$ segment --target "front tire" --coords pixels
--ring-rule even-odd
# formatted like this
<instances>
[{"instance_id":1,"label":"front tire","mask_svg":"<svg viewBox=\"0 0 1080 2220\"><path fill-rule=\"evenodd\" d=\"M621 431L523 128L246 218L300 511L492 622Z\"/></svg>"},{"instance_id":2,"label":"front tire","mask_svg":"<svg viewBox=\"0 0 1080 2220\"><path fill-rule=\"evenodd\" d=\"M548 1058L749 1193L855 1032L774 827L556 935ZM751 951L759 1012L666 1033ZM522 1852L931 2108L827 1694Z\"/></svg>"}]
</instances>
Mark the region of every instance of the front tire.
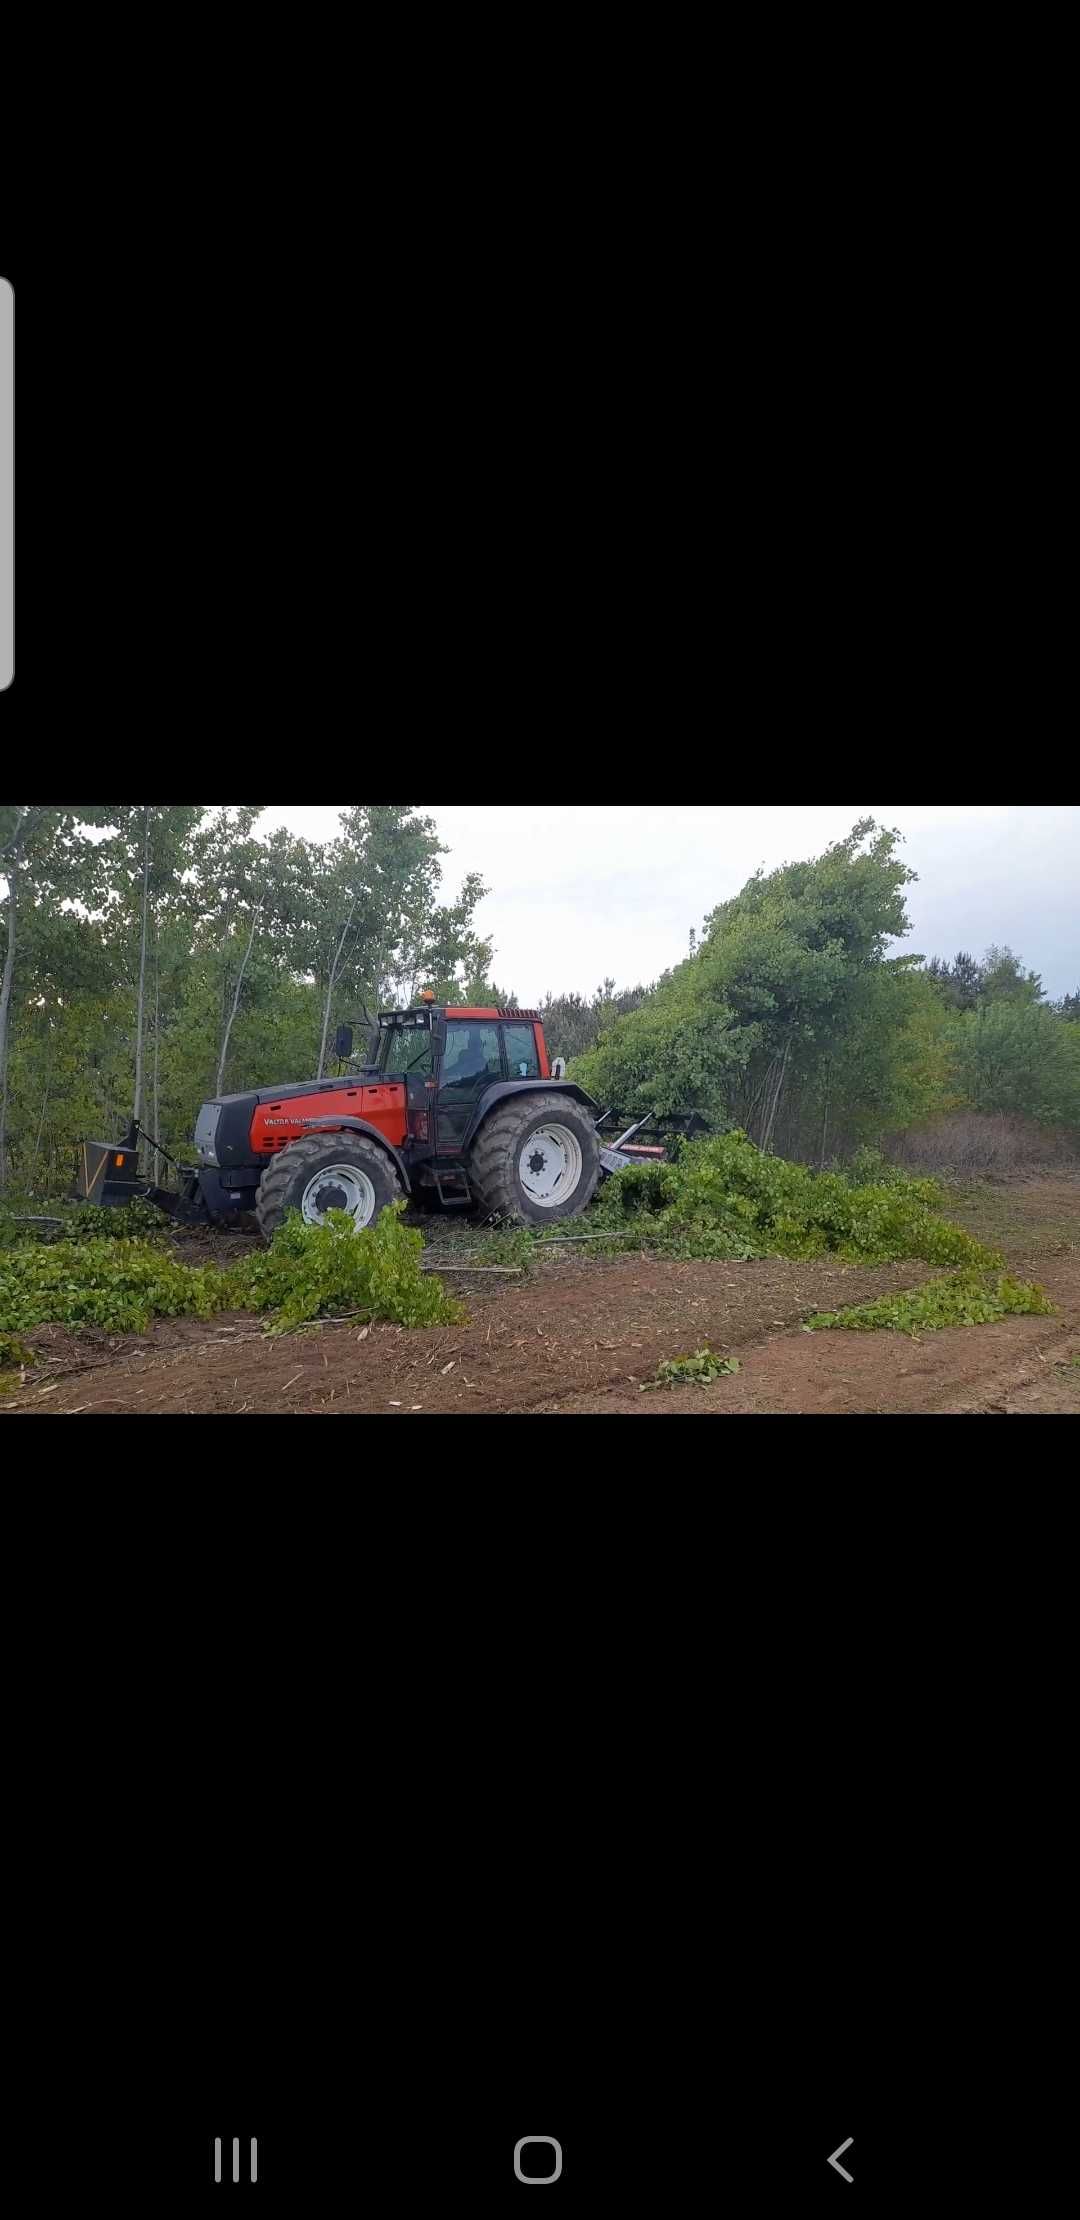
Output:
<instances>
[{"instance_id":1,"label":"front tire","mask_svg":"<svg viewBox=\"0 0 1080 2220\"><path fill-rule=\"evenodd\" d=\"M504 1099L486 1119L470 1151L469 1181L484 1210L507 1220L546 1225L583 1212L595 1192L600 1172L599 1146L594 1128L584 1108L572 1097L531 1092L517 1101Z\"/></svg>"},{"instance_id":2,"label":"front tire","mask_svg":"<svg viewBox=\"0 0 1080 2220\"><path fill-rule=\"evenodd\" d=\"M255 1212L261 1234L268 1242L290 1209L298 1209L307 1223L322 1224L330 1207L349 1210L357 1230L371 1224L387 1205L403 1197L402 1183L392 1159L377 1143L349 1132L307 1136L288 1145L265 1170L258 1189Z\"/></svg>"}]
</instances>

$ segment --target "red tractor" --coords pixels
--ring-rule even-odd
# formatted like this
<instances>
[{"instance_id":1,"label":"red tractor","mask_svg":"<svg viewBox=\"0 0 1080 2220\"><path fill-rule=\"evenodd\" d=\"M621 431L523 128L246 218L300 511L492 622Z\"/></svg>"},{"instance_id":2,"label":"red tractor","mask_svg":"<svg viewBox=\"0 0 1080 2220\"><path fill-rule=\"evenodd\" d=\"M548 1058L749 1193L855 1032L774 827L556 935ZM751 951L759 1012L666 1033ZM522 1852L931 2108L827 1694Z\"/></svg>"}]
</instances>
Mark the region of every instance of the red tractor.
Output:
<instances>
[{"instance_id":1,"label":"red tractor","mask_svg":"<svg viewBox=\"0 0 1080 2220\"><path fill-rule=\"evenodd\" d=\"M581 1087L550 1070L540 1015L536 1010L448 1007L426 997L413 1009L381 1012L372 1039L372 1061L333 1078L267 1087L204 1102L195 1127L199 1199L215 1220L251 1208L266 1239L294 1208L310 1223L321 1223L330 1208L347 1209L360 1229L396 1198L435 1199L541 1225L580 1213L593 1197L605 1157L596 1128L597 1105ZM339 1053L351 1051L351 1032L341 1029Z\"/></svg>"}]
</instances>

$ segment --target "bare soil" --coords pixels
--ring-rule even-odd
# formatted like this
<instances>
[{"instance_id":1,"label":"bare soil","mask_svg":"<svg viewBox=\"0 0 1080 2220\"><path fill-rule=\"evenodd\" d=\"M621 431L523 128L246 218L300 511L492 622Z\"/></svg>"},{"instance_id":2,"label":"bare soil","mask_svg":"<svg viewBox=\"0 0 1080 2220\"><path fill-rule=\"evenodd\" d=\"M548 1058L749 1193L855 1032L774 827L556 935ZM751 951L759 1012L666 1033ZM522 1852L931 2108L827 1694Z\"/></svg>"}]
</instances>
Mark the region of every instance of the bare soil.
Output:
<instances>
[{"instance_id":1,"label":"bare soil","mask_svg":"<svg viewBox=\"0 0 1080 2220\"><path fill-rule=\"evenodd\" d=\"M144 1337L46 1326L26 1335L39 1359L0 1414L380 1412L401 1416L467 1411L665 1414L1080 1411L1080 1288L1080 1177L1067 1174L1001 1186L984 1182L955 1194L947 1213L1006 1252L1010 1270L1044 1284L1058 1312L923 1336L802 1331L807 1312L852 1304L924 1281L930 1272L920 1263L861 1269L835 1263L680 1261L637 1255L603 1259L571 1246L550 1251L529 1278L454 1277L470 1316L463 1327L413 1330L384 1325L327 1324L272 1338L251 1314L224 1314L209 1321L161 1320ZM704 1346L739 1358L739 1371L708 1384L641 1392L662 1358L689 1354ZM177 1245L190 1262L243 1252L247 1235L183 1236Z\"/></svg>"}]
</instances>

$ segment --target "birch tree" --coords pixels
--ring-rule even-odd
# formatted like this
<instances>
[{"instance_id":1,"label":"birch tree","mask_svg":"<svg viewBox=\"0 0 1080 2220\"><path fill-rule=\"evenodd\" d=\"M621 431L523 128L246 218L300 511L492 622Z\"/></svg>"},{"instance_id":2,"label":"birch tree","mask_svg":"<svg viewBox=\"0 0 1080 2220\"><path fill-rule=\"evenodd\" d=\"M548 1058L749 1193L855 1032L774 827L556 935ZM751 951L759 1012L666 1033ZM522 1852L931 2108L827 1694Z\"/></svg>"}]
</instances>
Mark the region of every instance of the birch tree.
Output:
<instances>
[{"instance_id":1,"label":"birch tree","mask_svg":"<svg viewBox=\"0 0 1080 2220\"><path fill-rule=\"evenodd\" d=\"M244 975L252 950L263 905L261 897L252 914L251 924L246 947L238 972L231 1006L223 1035L216 1077L215 1094L221 1095L231 1032L239 1004Z\"/></svg>"},{"instance_id":2,"label":"birch tree","mask_svg":"<svg viewBox=\"0 0 1080 2220\"><path fill-rule=\"evenodd\" d=\"M150 835L149 820L150 816L149 807L143 807L143 855L140 960L139 964L136 1029L135 1085L132 1117L134 1122L140 1121L142 1106L143 1058L145 984L149 890Z\"/></svg>"},{"instance_id":3,"label":"birch tree","mask_svg":"<svg viewBox=\"0 0 1080 2220\"><path fill-rule=\"evenodd\" d=\"M5 955L0 992L0 1193L5 1189L7 1170L7 1121L10 1019L16 943L20 854L29 812L26 804L14 807L14 822L6 828L7 836L0 847L0 864L6 872L8 884Z\"/></svg>"}]
</instances>

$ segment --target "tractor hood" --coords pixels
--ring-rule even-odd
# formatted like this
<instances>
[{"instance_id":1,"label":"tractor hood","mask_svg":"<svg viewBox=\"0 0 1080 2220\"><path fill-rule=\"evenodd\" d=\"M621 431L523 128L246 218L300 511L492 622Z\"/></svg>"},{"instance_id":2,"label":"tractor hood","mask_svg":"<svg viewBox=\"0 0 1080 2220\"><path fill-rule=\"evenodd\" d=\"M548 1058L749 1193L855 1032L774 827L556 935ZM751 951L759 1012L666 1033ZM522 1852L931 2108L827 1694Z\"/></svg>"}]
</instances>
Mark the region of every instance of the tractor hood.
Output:
<instances>
[{"instance_id":1,"label":"tractor hood","mask_svg":"<svg viewBox=\"0 0 1080 2220\"><path fill-rule=\"evenodd\" d=\"M248 1140L252 1117L260 1104L281 1102L292 1097L317 1095L322 1092L340 1094L342 1090L381 1077L375 1068L367 1065L336 1078L289 1082L214 1098L204 1102L197 1116L194 1137L195 1149L201 1164L211 1166L245 1161L249 1153Z\"/></svg>"}]
</instances>

